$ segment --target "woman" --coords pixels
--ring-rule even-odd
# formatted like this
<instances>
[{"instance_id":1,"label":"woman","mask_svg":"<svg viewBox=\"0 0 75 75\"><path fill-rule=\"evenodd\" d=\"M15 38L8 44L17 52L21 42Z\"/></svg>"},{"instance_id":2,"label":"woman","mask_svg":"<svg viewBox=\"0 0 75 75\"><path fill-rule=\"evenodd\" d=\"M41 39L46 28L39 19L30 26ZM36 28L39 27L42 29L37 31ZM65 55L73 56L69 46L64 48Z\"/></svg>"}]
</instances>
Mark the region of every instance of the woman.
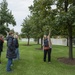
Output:
<instances>
[{"instance_id":1,"label":"woman","mask_svg":"<svg viewBox=\"0 0 75 75\"><path fill-rule=\"evenodd\" d=\"M9 32L9 34L7 38L7 52L6 57L8 58L7 67L7 72L13 71L11 69L12 62L14 58L16 58L15 48L13 38L14 40L13 36L14 36L12 32Z\"/></svg>"},{"instance_id":2,"label":"woman","mask_svg":"<svg viewBox=\"0 0 75 75\"><path fill-rule=\"evenodd\" d=\"M51 60L51 48L52 46L51 41L49 35L47 36L48 35L44 35L43 44L44 56L44 62L46 62L46 57L48 53L48 61L50 64Z\"/></svg>"}]
</instances>

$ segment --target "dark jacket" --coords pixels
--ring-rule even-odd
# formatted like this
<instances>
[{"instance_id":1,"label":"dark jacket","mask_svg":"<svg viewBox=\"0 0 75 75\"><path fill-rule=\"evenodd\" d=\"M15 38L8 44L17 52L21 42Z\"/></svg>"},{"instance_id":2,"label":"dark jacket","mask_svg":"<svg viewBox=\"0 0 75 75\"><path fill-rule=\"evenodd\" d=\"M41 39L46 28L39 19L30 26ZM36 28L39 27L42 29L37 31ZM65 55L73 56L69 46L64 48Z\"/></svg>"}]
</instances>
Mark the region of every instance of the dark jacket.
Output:
<instances>
[{"instance_id":1,"label":"dark jacket","mask_svg":"<svg viewBox=\"0 0 75 75\"><path fill-rule=\"evenodd\" d=\"M44 39L44 50L49 50L49 43L48 39Z\"/></svg>"},{"instance_id":2,"label":"dark jacket","mask_svg":"<svg viewBox=\"0 0 75 75\"><path fill-rule=\"evenodd\" d=\"M3 45L4 41L1 37L0 40L0 52L4 51L3 50Z\"/></svg>"},{"instance_id":3,"label":"dark jacket","mask_svg":"<svg viewBox=\"0 0 75 75\"><path fill-rule=\"evenodd\" d=\"M7 38L7 52L6 57L9 58L16 58L15 47L13 39L15 39L13 37L9 35Z\"/></svg>"}]
</instances>

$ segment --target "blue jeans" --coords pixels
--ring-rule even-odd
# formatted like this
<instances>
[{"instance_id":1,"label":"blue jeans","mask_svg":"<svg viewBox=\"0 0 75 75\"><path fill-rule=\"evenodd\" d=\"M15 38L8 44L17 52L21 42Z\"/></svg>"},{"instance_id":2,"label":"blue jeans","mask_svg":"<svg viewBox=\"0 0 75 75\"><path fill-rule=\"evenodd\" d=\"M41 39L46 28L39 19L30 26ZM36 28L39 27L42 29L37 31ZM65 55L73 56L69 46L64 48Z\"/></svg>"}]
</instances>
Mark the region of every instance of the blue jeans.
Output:
<instances>
[{"instance_id":1,"label":"blue jeans","mask_svg":"<svg viewBox=\"0 0 75 75\"><path fill-rule=\"evenodd\" d=\"M11 66L13 58L12 60L12 58L8 58L7 67L7 71L11 71Z\"/></svg>"},{"instance_id":2,"label":"blue jeans","mask_svg":"<svg viewBox=\"0 0 75 75\"><path fill-rule=\"evenodd\" d=\"M19 53L19 49L17 47L15 51L16 52L17 58L18 60L20 58Z\"/></svg>"}]
</instances>

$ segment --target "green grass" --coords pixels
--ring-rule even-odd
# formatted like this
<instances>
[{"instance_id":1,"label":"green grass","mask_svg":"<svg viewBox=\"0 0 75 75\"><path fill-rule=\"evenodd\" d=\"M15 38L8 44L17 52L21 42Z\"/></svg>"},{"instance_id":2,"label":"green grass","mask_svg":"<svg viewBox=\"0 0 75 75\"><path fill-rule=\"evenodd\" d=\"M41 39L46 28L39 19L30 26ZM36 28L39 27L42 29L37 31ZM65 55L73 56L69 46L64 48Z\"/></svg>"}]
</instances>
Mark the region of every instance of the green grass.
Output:
<instances>
[{"instance_id":1,"label":"green grass","mask_svg":"<svg viewBox=\"0 0 75 75\"><path fill-rule=\"evenodd\" d=\"M46 62L43 62L43 51L41 50L36 50L36 48L40 48L40 45L31 44L33 45L31 46L23 46L24 43L20 42L20 60L14 61L14 64L12 68L13 70L13 72L11 73L6 72L6 66L7 62L6 53L6 44L4 44L4 51L2 53L2 64L0 64L0 75L75 75L75 66L73 65L69 65L62 63L57 60L57 58L62 57L68 57L68 47L62 46L53 46L52 55L52 62L49 64L48 62L44 63ZM73 49L74 53L74 58L75 56L75 48Z\"/></svg>"}]
</instances>

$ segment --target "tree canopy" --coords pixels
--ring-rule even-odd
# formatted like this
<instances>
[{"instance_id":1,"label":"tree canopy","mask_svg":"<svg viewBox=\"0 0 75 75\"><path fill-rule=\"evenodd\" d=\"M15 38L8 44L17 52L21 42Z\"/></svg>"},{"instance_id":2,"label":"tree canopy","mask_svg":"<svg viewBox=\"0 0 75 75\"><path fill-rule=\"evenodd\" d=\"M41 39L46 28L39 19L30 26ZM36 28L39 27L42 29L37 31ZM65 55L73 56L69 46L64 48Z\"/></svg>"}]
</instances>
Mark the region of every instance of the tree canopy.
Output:
<instances>
[{"instance_id":1,"label":"tree canopy","mask_svg":"<svg viewBox=\"0 0 75 75\"><path fill-rule=\"evenodd\" d=\"M38 26L39 31L37 31L37 35L40 30L40 35L41 33L43 37L44 33L45 33L50 30L51 32L52 37L54 35L58 35L67 37L69 41L69 58L73 59L71 58L73 58L72 47L72 37L74 36L75 30L74 32L75 26L75 14L74 16L75 10L75 1L73 0L34 0L33 5L32 4L29 8L31 13L33 17L34 22L34 26L37 28ZM52 9L52 5L53 6L57 7L54 9ZM36 31L35 29L34 31Z\"/></svg>"},{"instance_id":2,"label":"tree canopy","mask_svg":"<svg viewBox=\"0 0 75 75\"><path fill-rule=\"evenodd\" d=\"M8 27L9 24L14 25L12 26L16 25L16 22L13 15L12 14L12 10L11 12L8 8L8 4L6 0L3 0L0 4L0 25L1 29L0 27L0 33L3 33L4 35L5 31L9 31L10 29Z\"/></svg>"}]
</instances>

